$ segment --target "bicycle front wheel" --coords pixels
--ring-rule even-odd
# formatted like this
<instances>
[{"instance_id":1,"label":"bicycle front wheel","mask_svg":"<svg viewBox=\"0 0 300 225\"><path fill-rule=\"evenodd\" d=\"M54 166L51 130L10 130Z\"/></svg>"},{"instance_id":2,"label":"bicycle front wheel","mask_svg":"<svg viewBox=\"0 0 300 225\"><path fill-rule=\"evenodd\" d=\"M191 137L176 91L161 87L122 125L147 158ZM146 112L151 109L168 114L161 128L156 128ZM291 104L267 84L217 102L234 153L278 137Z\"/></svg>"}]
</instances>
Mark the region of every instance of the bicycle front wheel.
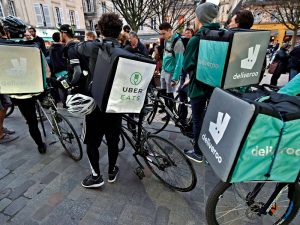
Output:
<instances>
[{"instance_id":1,"label":"bicycle front wheel","mask_svg":"<svg viewBox=\"0 0 300 225\"><path fill-rule=\"evenodd\" d=\"M55 117L54 121L56 122L57 127L57 131L54 130L60 141L63 147L66 151L69 156L74 160L77 161L81 160L83 154L81 145L80 140L74 128L67 118L66 118L62 115L58 113L56 113L54 117Z\"/></svg>"},{"instance_id":2,"label":"bicycle front wheel","mask_svg":"<svg viewBox=\"0 0 300 225\"><path fill-rule=\"evenodd\" d=\"M191 163L181 151L177 147L167 140L160 137L154 135L150 135L145 141L142 146L144 146L145 154L144 159L146 164L155 176L163 182L167 186L172 189L183 192L187 192L193 190L195 187L197 182L197 178L193 167Z\"/></svg>"},{"instance_id":3,"label":"bicycle front wheel","mask_svg":"<svg viewBox=\"0 0 300 225\"><path fill-rule=\"evenodd\" d=\"M275 199L266 215L259 214L259 211L269 199L274 191L277 184L279 183L265 183L263 187L259 192L255 199L249 199L257 183L239 183L233 184L220 182L214 189L208 197L206 209L206 217L208 225L221 225L225 224L240 225L246 225L250 224L255 225L261 224L262 225L276 225L283 224L285 225L290 223L296 215L299 209L299 196L297 196L296 192L291 189L294 185L300 185L298 184L289 184L284 187Z\"/></svg>"}]
</instances>

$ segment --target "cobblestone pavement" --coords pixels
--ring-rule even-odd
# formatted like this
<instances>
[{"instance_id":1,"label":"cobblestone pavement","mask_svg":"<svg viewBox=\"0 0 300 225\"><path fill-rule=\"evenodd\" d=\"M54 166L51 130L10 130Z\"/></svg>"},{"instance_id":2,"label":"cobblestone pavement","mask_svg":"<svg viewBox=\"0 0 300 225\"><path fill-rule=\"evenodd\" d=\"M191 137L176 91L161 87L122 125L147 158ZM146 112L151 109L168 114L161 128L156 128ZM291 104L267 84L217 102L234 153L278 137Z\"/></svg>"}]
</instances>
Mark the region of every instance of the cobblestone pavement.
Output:
<instances>
[{"instance_id":1,"label":"cobblestone pavement","mask_svg":"<svg viewBox=\"0 0 300 225\"><path fill-rule=\"evenodd\" d=\"M89 165L85 155L80 162L75 162L68 157L59 143L50 133L45 140L48 146L46 155L39 154L34 143L29 136L27 126L17 109L10 118L5 120L5 125L17 131L19 138L10 144L0 145L0 224L29 225L71 225L75 224L86 225L98 224L103 225L186 225L199 225L206 224L204 214L206 198L215 184L219 181L210 168L204 164L194 164L198 178L197 186L192 192L186 193L175 192L167 188L146 170L146 178L140 181L133 171L138 166L133 158L131 149L127 147L120 155L118 162L120 169L120 175L116 183L112 184L106 183L103 188L96 190L88 190L81 187L80 182L89 172ZM181 135L176 128L171 125L168 129L173 131L161 134L182 149L191 147L189 140ZM107 155L106 146L102 145L100 149L100 163L105 181L107 178ZM76 129L80 132L80 119L69 117L72 123L77 125ZM293 225L300 224L299 215Z\"/></svg>"}]
</instances>

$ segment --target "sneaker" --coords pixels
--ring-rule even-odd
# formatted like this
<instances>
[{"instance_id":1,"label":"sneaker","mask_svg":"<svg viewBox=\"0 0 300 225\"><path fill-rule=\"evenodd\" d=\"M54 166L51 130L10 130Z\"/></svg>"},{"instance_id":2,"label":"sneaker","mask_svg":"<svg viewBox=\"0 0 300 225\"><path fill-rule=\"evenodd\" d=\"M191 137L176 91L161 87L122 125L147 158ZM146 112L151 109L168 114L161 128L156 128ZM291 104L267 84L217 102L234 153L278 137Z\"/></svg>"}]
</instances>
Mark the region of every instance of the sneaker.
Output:
<instances>
[{"instance_id":1,"label":"sneaker","mask_svg":"<svg viewBox=\"0 0 300 225\"><path fill-rule=\"evenodd\" d=\"M18 138L18 136L12 135L11 135L4 133L4 135L0 140L0 144L2 144L10 142Z\"/></svg>"},{"instance_id":2,"label":"sneaker","mask_svg":"<svg viewBox=\"0 0 300 225\"><path fill-rule=\"evenodd\" d=\"M203 162L203 155L200 155L194 152L196 151L192 150L188 150L183 152L185 153L185 154L189 159L199 163Z\"/></svg>"},{"instance_id":3,"label":"sneaker","mask_svg":"<svg viewBox=\"0 0 300 225\"><path fill-rule=\"evenodd\" d=\"M119 173L119 168L116 166L115 165L113 173L109 173L108 176L108 182L111 183L115 182L117 177Z\"/></svg>"},{"instance_id":4,"label":"sneaker","mask_svg":"<svg viewBox=\"0 0 300 225\"><path fill-rule=\"evenodd\" d=\"M3 128L3 132L6 134L10 134L8 135L15 134L15 131L14 130L10 130L4 127Z\"/></svg>"},{"instance_id":5,"label":"sneaker","mask_svg":"<svg viewBox=\"0 0 300 225\"><path fill-rule=\"evenodd\" d=\"M46 152L46 150L47 148L45 143L43 143L43 145L38 147L38 150L40 154L45 154Z\"/></svg>"},{"instance_id":6,"label":"sneaker","mask_svg":"<svg viewBox=\"0 0 300 225\"><path fill-rule=\"evenodd\" d=\"M104 186L104 180L103 182L102 176L97 177L93 177L91 173L90 175L85 178L81 183L82 186L86 188L97 188L102 186L103 184Z\"/></svg>"}]
</instances>

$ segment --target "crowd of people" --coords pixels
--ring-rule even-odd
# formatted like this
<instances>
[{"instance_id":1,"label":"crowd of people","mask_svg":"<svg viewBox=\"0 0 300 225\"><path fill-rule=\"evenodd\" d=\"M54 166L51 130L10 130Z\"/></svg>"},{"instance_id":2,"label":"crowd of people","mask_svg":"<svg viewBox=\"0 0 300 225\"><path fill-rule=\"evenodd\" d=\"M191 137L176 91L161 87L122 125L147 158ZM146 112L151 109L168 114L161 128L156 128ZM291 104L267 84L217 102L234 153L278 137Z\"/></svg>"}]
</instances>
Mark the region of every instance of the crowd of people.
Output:
<instances>
[{"instance_id":1,"label":"crowd of people","mask_svg":"<svg viewBox=\"0 0 300 225\"><path fill-rule=\"evenodd\" d=\"M35 43L45 55L51 71L51 76L49 80L55 86L57 80L62 78L69 79L70 84L73 88L71 92L72 97L83 98L82 102L94 102L91 93L91 88L96 61L99 47L99 43L108 43L144 57L152 57L156 63L155 75L160 75L160 89L162 96L165 96L165 104L172 110L174 102L174 94L177 90L181 101L186 103L189 96L192 109L194 144L193 149L185 149L184 152L189 159L198 162L203 162L203 156L197 143L200 133L203 118L207 101L212 93L213 88L197 80L196 75L200 37L198 34L205 30L220 30L220 24L212 22L218 16L219 7L211 2L198 5L195 11L195 18L194 29L188 28L181 34L174 32L170 23L164 22L159 25L160 36L164 40L163 44L153 45L153 49L148 49L140 40L136 32L132 31L128 25L123 26L122 21L116 13L106 13L102 15L97 24L97 32L86 32L86 42L80 43L74 42L74 29L68 24L62 25L57 32L52 35L53 43L50 48L46 50L44 40L37 36L34 26L27 28L20 19L11 23L10 18L5 18L0 26L0 42L12 43L15 38L25 37L23 43ZM117 165L119 137L121 130L122 115L103 112L94 104L92 112L81 112L85 115L84 128L84 142L86 146L87 154L91 167L91 173L82 182L82 186L88 188L100 187L104 184L99 165L99 149L104 134L107 140L109 165L108 170L108 182L115 182L120 169ZM34 96L28 97L12 97L17 104L28 125L30 134L35 142L40 153L45 153L47 148L41 137L36 114ZM288 63L290 67L290 79L300 72L300 46L295 47L288 55L288 44L283 44L274 54L274 61L280 61L278 68L274 73L270 83L277 86L277 81L281 74L287 71ZM0 144L16 140L15 132L3 126L6 111L11 102L7 95L0 95ZM228 29L234 29L238 28L251 29L254 21L252 13L247 10L239 10L231 19ZM69 107L67 97L70 92L59 85L57 86L58 100L62 102L64 107ZM180 113L180 119L184 124L188 109L183 104ZM16 22L23 32L20 37L20 30L10 29Z\"/></svg>"}]
</instances>

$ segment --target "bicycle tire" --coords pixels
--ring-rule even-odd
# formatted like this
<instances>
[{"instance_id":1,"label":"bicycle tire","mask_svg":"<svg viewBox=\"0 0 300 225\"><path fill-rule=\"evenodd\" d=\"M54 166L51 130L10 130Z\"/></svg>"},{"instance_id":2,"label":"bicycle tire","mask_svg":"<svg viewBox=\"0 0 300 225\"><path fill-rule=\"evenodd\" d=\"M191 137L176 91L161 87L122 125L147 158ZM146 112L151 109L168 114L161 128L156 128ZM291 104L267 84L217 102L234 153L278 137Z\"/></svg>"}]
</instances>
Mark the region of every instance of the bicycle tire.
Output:
<instances>
[{"instance_id":1,"label":"bicycle tire","mask_svg":"<svg viewBox=\"0 0 300 225\"><path fill-rule=\"evenodd\" d=\"M191 163L187 157L173 144L167 140L158 136L154 135L149 135L144 141L143 146L146 153L144 157L143 157L146 164L153 174L161 181L167 186L172 189L182 192L187 192L192 190L195 188L197 181L196 173ZM183 174L184 166L188 172ZM174 171L174 174L170 176L170 172ZM178 178L180 178L178 183L175 183Z\"/></svg>"},{"instance_id":2,"label":"bicycle tire","mask_svg":"<svg viewBox=\"0 0 300 225\"><path fill-rule=\"evenodd\" d=\"M272 215L266 214L268 215L262 215L258 216L253 210L255 210L253 203L250 205L246 203L246 199L244 199L244 205L238 206L245 207L240 209L248 208L245 211L245 215L248 222L243 224L242 221L237 221L237 218L241 219L243 218L236 215L229 215L230 213L237 214L238 208L234 210L230 210L228 204L221 207L223 207L221 212L226 216L233 218L237 222L229 224L235 224L239 225L244 224L272 224L268 221L273 218L277 221L271 223L275 225L277 224L286 225L290 223L294 219L298 212L299 208L299 204L300 198L299 193L295 192L290 200L286 210L282 209L284 214L276 219L277 215L271 218ZM225 221L221 223L217 220L221 220L222 215L217 218L216 214L217 214L216 210L219 200L223 199L226 191L230 192L229 188L233 187L233 185L241 185L241 183L236 184L226 183L221 181L211 192L208 198L206 208L206 218L208 225L218 225L227 224L231 221ZM238 201L237 198L241 197L239 192L235 197L235 199L231 199L231 202ZM271 196L264 193L263 192L260 197L269 197ZM292 186L289 185L300 185L296 183L297 184L289 184L288 187L288 192ZM254 220L253 214L256 216L257 221L248 221L250 220ZM263 223L262 219L267 220L269 223ZM278 212L282 208L281 204L278 208ZM228 212L226 211L224 207L228 208ZM267 183L273 185L277 183ZM258 183L252 183L253 186ZM254 203L258 204L261 203L261 199L260 202ZM252 212L252 218L249 218ZM248 185L252 185L249 182ZM277 208L275 212L277 214ZM281 202L286 202L285 200Z\"/></svg>"},{"instance_id":3,"label":"bicycle tire","mask_svg":"<svg viewBox=\"0 0 300 225\"><path fill-rule=\"evenodd\" d=\"M152 103L154 104L147 104L143 107L149 112L146 113L144 118L143 127L148 131L154 134L158 134L159 133L165 129L169 123L170 119L170 116L166 116L168 115L166 111L162 106L157 103ZM163 122L162 118L165 117L165 119Z\"/></svg>"},{"instance_id":4,"label":"bicycle tire","mask_svg":"<svg viewBox=\"0 0 300 225\"><path fill-rule=\"evenodd\" d=\"M6 112L5 118L9 117L14 111L15 105L13 104L10 105L12 106L9 106Z\"/></svg>"},{"instance_id":5,"label":"bicycle tire","mask_svg":"<svg viewBox=\"0 0 300 225\"><path fill-rule=\"evenodd\" d=\"M55 119L59 133L57 132L55 132L59 139L63 147L69 156L71 158L75 161L79 161L82 159L82 155L83 155L81 143L76 131L72 125L67 118L66 118L62 115L58 113L57 112L55 116L56 118ZM67 136L65 137L61 136L65 133L61 132L64 130L61 125L64 121L70 130L66 133ZM74 148L74 144L76 144L76 148L78 146L73 152L69 145L69 147L67 147L65 142L64 142L66 137L71 144ZM76 141L77 142L72 144L72 139ZM60 133L64 133L62 135L58 134Z\"/></svg>"}]
</instances>

